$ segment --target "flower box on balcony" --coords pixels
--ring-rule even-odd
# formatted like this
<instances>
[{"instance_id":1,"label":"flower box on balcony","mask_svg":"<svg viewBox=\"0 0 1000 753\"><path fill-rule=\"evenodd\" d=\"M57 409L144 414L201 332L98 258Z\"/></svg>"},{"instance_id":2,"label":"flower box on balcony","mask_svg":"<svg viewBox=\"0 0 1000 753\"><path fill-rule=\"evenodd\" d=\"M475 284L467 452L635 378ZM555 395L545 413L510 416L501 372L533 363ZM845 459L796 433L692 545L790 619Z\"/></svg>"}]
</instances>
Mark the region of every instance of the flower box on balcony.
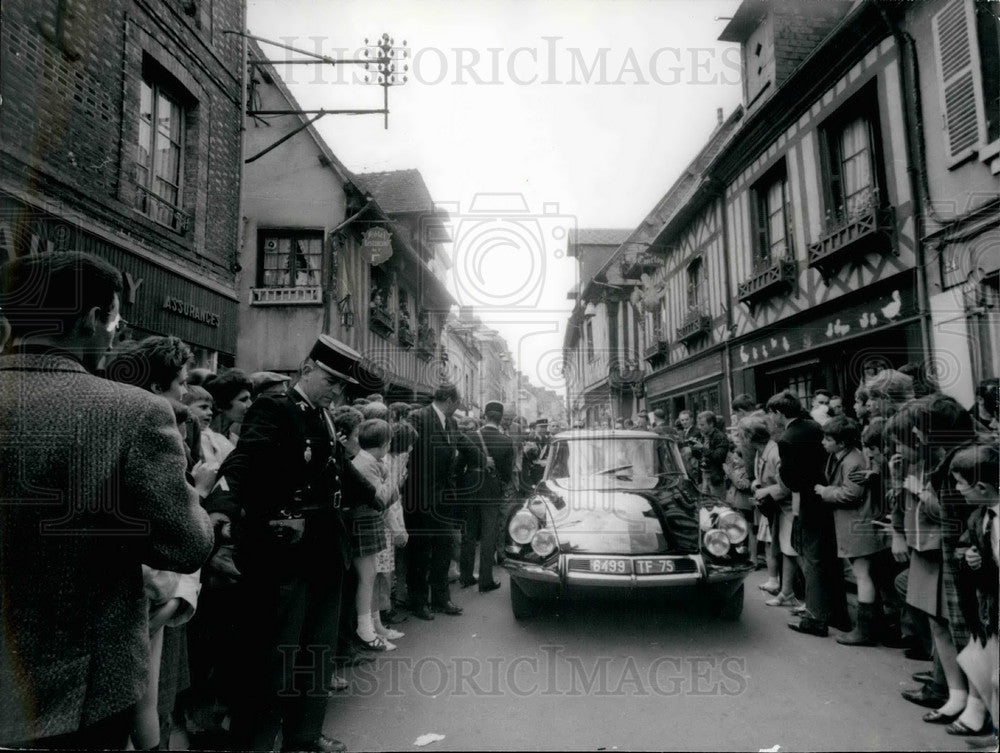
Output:
<instances>
[{"instance_id":1,"label":"flower box on balcony","mask_svg":"<svg viewBox=\"0 0 1000 753\"><path fill-rule=\"evenodd\" d=\"M774 261L768 260L756 266L754 274L738 285L738 300L749 305L752 312L755 305L775 295L793 290L797 276L797 267L794 260L786 258Z\"/></svg>"},{"instance_id":2,"label":"flower box on balcony","mask_svg":"<svg viewBox=\"0 0 1000 753\"><path fill-rule=\"evenodd\" d=\"M819 271L825 283L839 268L850 261L868 253L883 253L894 248L894 213L892 207L878 207L877 196L851 212L846 212L830 219L823 235L808 247L808 264Z\"/></svg>"},{"instance_id":3,"label":"flower box on balcony","mask_svg":"<svg viewBox=\"0 0 1000 753\"><path fill-rule=\"evenodd\" d=\"M708 335L711 329L711 317L707 314L697 310L689 313L685 318L681 325L677 330L677 339L686 345L689 345L699 339Z\"/></svg>"},{"instance_id":4,"label":"flower box on balcony","mask_svg":"<svg viewBox=\"0 0 1000 753\"><path fill-rule=\"evenodd\" d=\"M385 336L392 334L395 330L392 313L385 308L371 307L369 310L369 327L378 334Z\"/></svg>"},{"instance_id":5,"label":"flower box on balcony","mask_svg":"<svg viewBox=\"0 0 1000 753\"><path fill-rule=\"evenodd\" d=\"M414 346L416 338L412 330L409 326L405 326L401 324L398 334L398 342L403 346L409 348Z\"/></svg>"},{"instance_id":6,"label":"flower box on balcony","mask_svg":"<svg viewBox=\"0 0 1000 753\"><path fill-rule=\"evenodd\" d=\"M250 306L278 306L301 305L322 305L322 288L318 286L305 286L301 287L275 287L251 288Z\"/></svg>"}]
</instances>

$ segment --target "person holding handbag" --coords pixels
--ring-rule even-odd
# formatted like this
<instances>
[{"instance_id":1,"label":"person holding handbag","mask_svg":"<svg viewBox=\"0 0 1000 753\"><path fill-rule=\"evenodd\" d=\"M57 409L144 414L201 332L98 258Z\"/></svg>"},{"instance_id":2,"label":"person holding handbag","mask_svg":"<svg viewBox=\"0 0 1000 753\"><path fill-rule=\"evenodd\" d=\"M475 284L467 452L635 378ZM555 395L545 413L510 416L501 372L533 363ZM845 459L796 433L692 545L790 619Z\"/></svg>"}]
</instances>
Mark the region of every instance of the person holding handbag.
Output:
<instances>
[{"instance_id":1,"label":"person holding handbag","mask_svg":"<svg viewBox=\"0 0 1000 753\"><path fill-rule=\"evenodd\" d=\"M791 543L792 518L791 493L780 479L780 460L777 442L773 435L768 419L762 415L752 415L740 421L741 431L748 445L756 452L754 480L751 485L753 497L763 516L768 520L772 536L772 546L779 546L782 557L782 570L780 584L775 578L764 585L774 584L774 589L761 587L774 596L765 605L795 608L801 606L792 589L798 568L798 553Z\"/></svg>"}]
</instances>

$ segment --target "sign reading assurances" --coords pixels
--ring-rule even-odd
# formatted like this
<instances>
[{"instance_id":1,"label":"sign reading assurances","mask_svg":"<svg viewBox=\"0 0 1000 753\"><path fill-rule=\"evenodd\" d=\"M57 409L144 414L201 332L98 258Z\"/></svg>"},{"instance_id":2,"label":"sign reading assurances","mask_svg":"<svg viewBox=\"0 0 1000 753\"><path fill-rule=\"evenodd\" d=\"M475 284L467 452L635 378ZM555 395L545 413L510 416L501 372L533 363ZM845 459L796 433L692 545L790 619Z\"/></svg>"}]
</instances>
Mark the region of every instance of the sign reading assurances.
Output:
<instances>
[{"instance_id":1,"label":"sign reading assurances","mask_svg":"<svg viewBox=\"0 0 1000 753\"><path fill-rule=\"evenodd\" d=\"M382 227L371 227L364 235L362 241L362 255L370 265L377 266L385 262L392 256L391 233Z\"/></svg>"},{"instance_id":2,"label":"sign reading assurances","mask_svg":"<svg viewBox=\"0 0 1000 753\"><path fill-rule=\"evenodd\" d=\"M211 327L218 327L220 320L220 314L205 310L193 304L181 300L173 296L167 295L164 300L163 307L164 309L188 318L205 324Z\"/></svg>"}]
</instances>

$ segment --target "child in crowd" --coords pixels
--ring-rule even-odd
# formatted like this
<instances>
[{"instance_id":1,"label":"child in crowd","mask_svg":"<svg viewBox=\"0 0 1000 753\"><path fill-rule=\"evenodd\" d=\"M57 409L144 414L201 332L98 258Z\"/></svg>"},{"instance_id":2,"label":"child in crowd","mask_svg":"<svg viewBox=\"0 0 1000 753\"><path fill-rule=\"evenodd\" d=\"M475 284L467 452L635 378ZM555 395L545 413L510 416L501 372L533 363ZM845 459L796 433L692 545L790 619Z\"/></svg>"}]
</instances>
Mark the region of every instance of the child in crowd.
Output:
<instances>
[{"instance_id":1,"label":"child in crowd","mask_svg":"<svg viewBox=\"0 0 1000 753\"><path fill-rule=\"evenodd\" d=\"M966 530L959 541L966 547L960 563L958 589L971 639L958 655L958 661L969 680L969 697L965 709L956 721L947 727L951 734L972 735L987 734L991 726L985 712L988 706L989 718L995 721L998 717L998 675L1000 671L998 651L998 564L1000 557L997 519L1000 514L1000 454L995 444L977 444L959 450L952 459L949 470L955 480L956 488L968 503L978 506L968 519Z\"/></svg>"},{"instance_id":2,"label":"child in crowd","mask_svg":"<svg viewBox=\"0 0 1000 753\"><path fill-rule=\"evenodd\" d=\"M871 572L872 556L886 548L885 538L873 524L872 498L865 493L865 487L851 478L867 468L865 458L860 449L861 435L858 423L847 416L834 416L823 425L823 446L829 455L825 474L827 485L817 484L815 490L822 500L833 507L839 558L848 558L857 584L858 611L855 627L851 632L837 638L837 642L846 645L875 646L875 588Z\"/></svg>"},{"instance_id":3,"label":"child in crowd","mask_svg":"<svg viewBox=\"0 0 1000 753\"><path fill-rule=\"evenodd\" d=\"M389 631L381 624L378 610L372 606L376 573L377 555L387 546L383 513L397 500L403 471L395 467L391 472L382 461L389 450L392 436L389 424L382 419L367 419L357 428L357 442L360 450L350 462L377 489L373 507L364 506L354 509L352 527L355 555L354 562L358 575L358 585L355 605L357 614L357 637L365 649L376 651L389 651L397 647L376 631L376 624L382 628L381 633L388 635Z\"/></svg>"}]
</instances>

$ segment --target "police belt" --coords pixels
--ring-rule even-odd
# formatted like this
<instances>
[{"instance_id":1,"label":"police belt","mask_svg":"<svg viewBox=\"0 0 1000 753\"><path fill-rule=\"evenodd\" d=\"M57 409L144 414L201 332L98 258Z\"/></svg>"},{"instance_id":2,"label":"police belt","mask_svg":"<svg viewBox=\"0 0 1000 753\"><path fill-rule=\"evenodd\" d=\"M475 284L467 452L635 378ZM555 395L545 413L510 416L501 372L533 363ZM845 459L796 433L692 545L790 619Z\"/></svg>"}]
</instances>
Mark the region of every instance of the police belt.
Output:
<instances>
[{"instance_id":1,"label":"police belt","mask_svg":"<svg viewBox=\"0 0 1000 753\"><path fill-rule=\"evenodd\" d=\"M293 508L282 508L277 511L272 519L275 520L285 520L307 518L312 515L320 513L333 511L346 512L350 509L342 505L342 492L338 490L333 494L332 503L326 504L298 505ZM299 498L300 492L296 492L296 498Z\"/></svg>"}]
</instances>

